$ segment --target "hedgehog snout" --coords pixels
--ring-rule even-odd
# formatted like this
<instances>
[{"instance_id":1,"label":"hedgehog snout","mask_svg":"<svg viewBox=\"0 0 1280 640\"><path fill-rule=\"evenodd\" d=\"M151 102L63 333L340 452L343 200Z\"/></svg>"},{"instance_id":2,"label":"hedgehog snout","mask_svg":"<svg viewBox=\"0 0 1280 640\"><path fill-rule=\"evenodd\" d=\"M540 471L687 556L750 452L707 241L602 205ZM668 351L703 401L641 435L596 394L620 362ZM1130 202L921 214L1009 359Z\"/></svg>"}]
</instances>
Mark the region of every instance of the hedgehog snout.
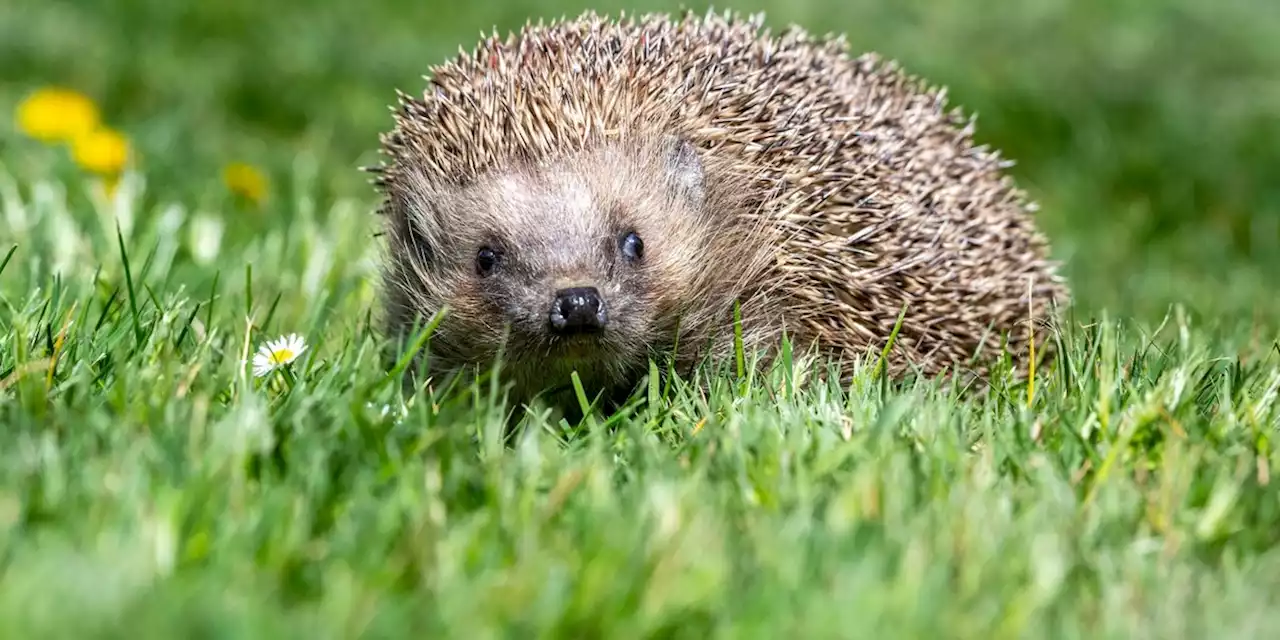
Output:
<instances>
[{"instance_id":1,"label":"hedgehog snout","mask_svg":"<svg viewBox=\"0 0 1280 640\"><path fill-rule=\"evenodd\" d=\"M608 315L605 302L597 287L565 287L556 291L553 297L548 316L548 321L553 332L560 335L568 335L599 332L604 329L608 321Z\"/></svg>"}]
</instances>

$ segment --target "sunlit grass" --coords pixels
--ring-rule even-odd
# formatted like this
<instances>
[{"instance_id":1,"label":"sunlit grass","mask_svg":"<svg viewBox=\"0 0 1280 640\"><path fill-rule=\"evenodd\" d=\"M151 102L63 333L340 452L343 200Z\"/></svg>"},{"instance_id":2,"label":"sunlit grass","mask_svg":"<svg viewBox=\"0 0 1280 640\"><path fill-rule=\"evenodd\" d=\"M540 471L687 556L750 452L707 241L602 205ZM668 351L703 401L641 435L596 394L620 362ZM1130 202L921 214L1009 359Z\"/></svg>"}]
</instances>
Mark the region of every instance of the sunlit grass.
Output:
<instances>
[{"instance_id":1,"label":"sunlit grass","mask_svg":"<svg viewBox=\"0 0 1280 640\"><path fill-rule=\"evenodd\" d=\"M1241 359L1177 311L1151 336L1126 321L1074 321L1057 340L1065 356L1036 371L1035 393L998 375L985 396L934 382L890 384L870 361L848 389L824 383L800 360L786 359L763 378L739 379L736 365L699 381L642 385L627 413L574 426L529 414L509 447L501 437L510 408L490 385L408 394L388 373L371 315L376 244L367 212L343 202L315 217L300 209L252 241L219 250L216 269L194 261L193 218L175 203L117 200L92 215L65 205L83 182L53 180L19 188L7 176L3 210L27 223L0 271L0 546L7 559L0 606L5 627L26 637L117 629L176 635L203 627L266 636L271 628L341 637L433 632L463 637L506 631L642 636L656 633L831 636L1020 636L1048 633L1248 636L1275 622L1280 514L1272 478L1280 352L1263 348ZM252 354L269 341L293 332L308 346L279 376L254 377ZM133 221L127 234L110 221L123 209Z\"/></svg>"}]
</instances>

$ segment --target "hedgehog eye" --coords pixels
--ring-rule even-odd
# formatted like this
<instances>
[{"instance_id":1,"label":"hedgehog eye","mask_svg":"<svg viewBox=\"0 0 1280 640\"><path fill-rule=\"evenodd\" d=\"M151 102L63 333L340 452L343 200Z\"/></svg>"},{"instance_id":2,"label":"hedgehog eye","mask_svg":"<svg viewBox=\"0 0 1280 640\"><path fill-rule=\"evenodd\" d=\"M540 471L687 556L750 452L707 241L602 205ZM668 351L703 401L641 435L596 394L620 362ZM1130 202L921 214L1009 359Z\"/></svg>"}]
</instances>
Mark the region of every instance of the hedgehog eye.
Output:
<instances>
[{"instance_id":1,"label":"hedgehog eye","mask_svg":"<svg viewBox=\"0 0 1280 640\"><path fill-rule=\"evenodd\" d=\"M477 273L481 276L485 276L489 274L496 265L499 257L497 252L491 248L486 246L481 248L478 252L476 258L476 267Z\"/></svg>"},{"instance_id":2,"label":"hedgehog eye","mask_svg":"<svg viewBox=\"0 0 1280 640\"><path fill-rule=\"evenodd\" d=\"M639 260L643 256L644 248L644 244L642 240L636 232L632 231L622 236L619 242L620 249L623 254L628 260L633 261Z\"/></svg>"}]
</instances>

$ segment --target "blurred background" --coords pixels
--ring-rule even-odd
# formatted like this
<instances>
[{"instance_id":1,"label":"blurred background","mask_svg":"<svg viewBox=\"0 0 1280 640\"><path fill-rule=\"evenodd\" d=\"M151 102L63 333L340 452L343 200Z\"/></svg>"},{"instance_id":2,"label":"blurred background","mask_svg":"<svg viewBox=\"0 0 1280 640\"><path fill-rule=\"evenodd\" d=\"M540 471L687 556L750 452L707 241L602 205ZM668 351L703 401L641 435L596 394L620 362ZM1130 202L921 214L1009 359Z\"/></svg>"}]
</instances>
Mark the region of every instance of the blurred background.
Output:
<instances>
[{"instance_id":1,"label":"blurred background","mask_svg":"<svg viewBox=\"0 0 1280 640\"><path fill-rule=\"evenodd\" d=\"M1017 162L1013 173L1043 206L1042 221L1077 290L1082 309L1156 323L1177 303L1203 321L1276 328L1280 321L1280 1L1263 0L740 0L714 7L766 12L771 28L794 22L817 32L844 31L854 51L876 50L950 90L952 102L978 114L978 137ZM337 198L372 206L374 196L358 166L376 161L377 134L388 126L395 89L418 93L428 66L473 45L482 32L511 30L532 19L571 15L590 7L601 11L706 10L708 3L594 0L374 0L341 2L312 0L6 0L0 4L0 107L13 114L41 87L62 87L88 96L130 147L133 161L147 176L147 198L209 208L227 220L226 244L292 211L290 186L299 165L314 171L318 213ZM16 116L0 127L0 164L18 178L41 169Z\"/></svg>"}]
</instances>

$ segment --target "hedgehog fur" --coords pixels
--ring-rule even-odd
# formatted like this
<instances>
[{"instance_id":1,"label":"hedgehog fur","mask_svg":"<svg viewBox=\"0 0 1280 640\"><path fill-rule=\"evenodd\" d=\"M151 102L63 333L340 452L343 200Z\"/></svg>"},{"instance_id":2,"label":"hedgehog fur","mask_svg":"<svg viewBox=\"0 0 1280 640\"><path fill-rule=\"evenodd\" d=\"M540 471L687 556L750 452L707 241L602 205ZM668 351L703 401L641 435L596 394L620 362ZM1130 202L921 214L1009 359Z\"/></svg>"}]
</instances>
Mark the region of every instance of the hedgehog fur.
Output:
<instances>
[{"instance_id":1,"label":"hedgehog fur","mask_svg":"<svg viewBox=\"0 0 1280 640\"><path fill-rule=\"evenodd\" d=\"M392 130L382 135L382 165L368 168L381 195L387 248L384 284L388 328L394 333L449 307L430 344L431 368L440 372L487 365L498 355L521 400L566 381L572 369L595 389L628 390L648 369L648 358L673 357L680 366L735 353L734 310L737 306L746 348L773 354L784 332L796 345L848 365L879 351L902 320L887 362L891 375L914 370L930 376L959 368L982 375L1004 353L1023 366L1032 332L1038 346L1070 294L1032 217L1036 207L1009 177L999 152L973 142L974 119L947 105L945 89L929 86L873 53L851 56L843 36L818 37L794 25L776 34L764 28L764 16L723 13L607 17L589 11L575 18L527 25L502 39L496 32L474 48L429 69L427 89L418 97L400 93ZM577 341L547 333L544 302L572 278L600 286L611 314L605 331ZM476 254L496 242L501 246L509 287L476 272ZM645 259L628 263L617 255L619 234L642 227Z\"/></svg>"}]
</instances>

